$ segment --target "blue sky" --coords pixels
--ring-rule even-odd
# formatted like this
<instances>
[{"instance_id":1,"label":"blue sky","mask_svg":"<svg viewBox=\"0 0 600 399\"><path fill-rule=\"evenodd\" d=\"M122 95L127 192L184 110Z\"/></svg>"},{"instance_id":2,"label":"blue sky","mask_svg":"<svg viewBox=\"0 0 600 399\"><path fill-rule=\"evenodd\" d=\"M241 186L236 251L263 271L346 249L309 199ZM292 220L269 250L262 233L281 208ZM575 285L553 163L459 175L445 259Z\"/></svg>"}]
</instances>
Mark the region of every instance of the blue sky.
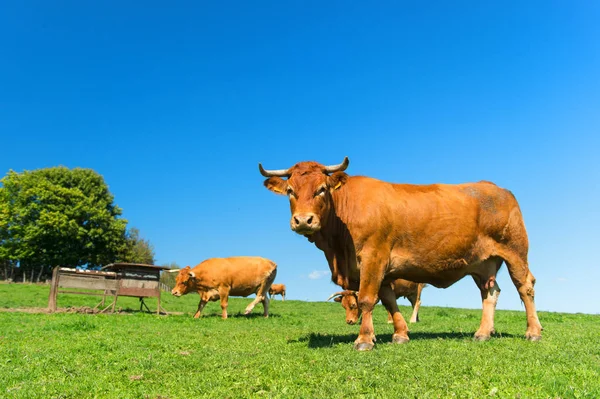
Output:
<instances>
[{"instance_id":1,"label":"blue sky","mask_svg":"<svg viewBox=\"0 0 600 399\"><path fill-rule=\"evenodd\" d=\"M278 262L278 281L287 284L290 299L323 300L339 288L329 281L328 267L322 252L290 230L288 201L265 190L256 164L282 169L304 159L336 164L349 155L349 173L367 175L389 181L426 184L490 180L513 191L521 205L530 239L530 266L538 281L536 301L540 310L600 313L600 271L593 248L598 248L600 160L600 5L595 2L448 2L381 2L375 7L358 2L181 2L64 2L5 1L0 4L0 173L60 165L92 168L104 176L127 220L155 245L157 263L196 264L210 256L261 255ZM423 305L480 308L480 296L470 277L443 291L429 286L423 293ZM523 309L517 293L504 267L498 276L502 291L498 309Z\"/></svg>"}]
</instances>

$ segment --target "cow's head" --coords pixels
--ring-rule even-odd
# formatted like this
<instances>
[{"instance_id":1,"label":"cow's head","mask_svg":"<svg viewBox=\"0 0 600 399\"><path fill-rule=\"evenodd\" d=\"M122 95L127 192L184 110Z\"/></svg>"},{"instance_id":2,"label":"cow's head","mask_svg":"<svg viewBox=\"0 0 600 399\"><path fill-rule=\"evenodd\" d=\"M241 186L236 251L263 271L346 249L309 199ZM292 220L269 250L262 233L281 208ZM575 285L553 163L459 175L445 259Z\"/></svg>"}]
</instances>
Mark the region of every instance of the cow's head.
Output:
<instances>
[{"instance_id":1,"label":"cow's head","mask_svg":"<svg viewBox=\"0 0 600 399\"><path fill-rule=\"evenodd\" d=\"M341 303L344 308L346 312L346 323L352 325L357 324L361 316L361 312L358 306L358 296L356 291L345 290L331 295L327 300L334 298L334 301Z\"/></svg>"},{"instance_id":2,"label":"cow's head","mask_svg":"<svg viewBox=\"0 0 600 399\"><path fill-rule=\"evenodd\" d=\"M179 297L186 294L191 291L197 291L195 281L196 276L191 270L190 266L186 266L186 267L180 270L176 278L176 282L175 287L171 290L172 295Z\"/></svg>"},{"instance_id":3,"label":"cow's head","mask_svg":"<svg viewBox=\"0 0 600 399\"><path fill-rule=\"evenodd\" d=\"M259 164L260 173L267 178L264 183L267 188L275 193L288 196L290 202L291 216L290 225L292 230L299 234L307 236L317 232L326 224L328 215L332 207L332 192L339 189L348 180L348 175L343 172L349 164L348 156L340 165L325 166L316 162L300 162L286 170L266 170Z\"/></svg>"}]
</instances>

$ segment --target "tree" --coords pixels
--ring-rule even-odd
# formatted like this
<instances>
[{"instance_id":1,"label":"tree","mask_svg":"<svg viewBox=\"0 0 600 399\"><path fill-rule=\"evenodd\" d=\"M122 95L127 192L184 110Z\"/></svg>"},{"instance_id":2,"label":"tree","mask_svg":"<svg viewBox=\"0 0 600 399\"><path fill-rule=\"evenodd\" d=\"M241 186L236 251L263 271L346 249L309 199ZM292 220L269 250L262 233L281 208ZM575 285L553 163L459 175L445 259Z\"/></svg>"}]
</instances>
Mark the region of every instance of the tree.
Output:
<instances>
[{"instance_id":1,"label":"tree","mask_svg":"<svg viewBox=\"0 0 600 399\"><path fill-rule=\"evenodd\" d=\"M165 272L163 271L160 276L160 282L172 289L175 285L176 277L177 277L177 273L173 273ZM180 267L176 262L172 262L167 264L162 265L168 267L172 270L176 270L180 269Z\"/></svg>"},{"instance_id":2,"label":"tree","mask_svg":"<svg viewBox=\"0 0 600 399\"><path fill-rule=\"evenodd\" d=\"M57 167L17 173L11 170L0 182L0 260L18 266L20 273L33 275L34 268L38 273L38 280L44 274L48 275L54 266L96 266L114 262L125 244L126 220L119 217L123 211L113 203L114 199L101 175L90 169Z\"/></svg>"},{"instance_id":3,"label":"tree","mask_svg":"<svg viewBox=\"0 0 600 399\"><path fill-rule=\"evenodd\" d=\"M140 237L139 229L132 227L127 231L125 240L125 246L118 259L121 262L131 263L154 264L154 252L153 245L147 240Z\"/></svg>"}]
</instances>

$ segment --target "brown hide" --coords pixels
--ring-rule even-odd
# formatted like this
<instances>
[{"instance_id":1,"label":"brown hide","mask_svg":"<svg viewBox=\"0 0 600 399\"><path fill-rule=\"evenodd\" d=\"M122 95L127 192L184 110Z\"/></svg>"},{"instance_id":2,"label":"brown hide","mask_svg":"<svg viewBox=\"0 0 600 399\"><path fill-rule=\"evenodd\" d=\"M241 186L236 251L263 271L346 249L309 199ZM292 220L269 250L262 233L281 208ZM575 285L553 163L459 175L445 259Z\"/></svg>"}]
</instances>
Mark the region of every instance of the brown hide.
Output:
<instances>
[{"instance_id":1,"label":"brown hide","mask_svg":"<svg viewBox=\"0 0 600 399\"><path fill-rule=\"evenodd\" d=\"M301 162L280 174L271 174L260 167L262 175L269 176L264 185L271 191L288 196L292 215L290 222L292 230L305 236L325 253L332 273L333 282L349 290L359 290L359 306L363 312L361 331L356 342L357 349L367 350L372 348L374 335L371 317L372 308L379 297L393 315L395 331L393 341L399 343L408 341L407 326L397 309L390 283L399 278L446 288L467 275L472 276L481 292L483 308L482 324L476 335L476 339L487 339L493 331L493 315L499 291L495 278L502 261L506 262L511 277L525 305L528 323L526 336L534 341L541 337L541 329L533 301L535 279L529 271L527 262L528 240L520 209L512 193L489 182L468 183L455 185L440 184L424 185L394 184L363 176L349 176L342 172L348 164L345 160L345 166L329 175L323 165L315 162Z\"/></svg>"},{"instance_id":2,"label":"brown hide","mask_svg":"<svg viewBox=\"0 0 600 399\"><path fill-rule=\"evenodd\" d=\"M276 264L268 259L257 257L231 257L229 258L212 258L204 261L193 268L187 267L180 270L176 280L176 284L172 291L172 295L179 296L184 295L190 292L198 292L202 298L195 317L199 317L200 313L206 302L220 299L223 312L223 318L227 318L228 296L241 296L246 297L252 294L256 294L256 299L245 309L247 315L258 301L263 302L266 317L268 313L268 302L267 293L276 275Z\"/></svg>"},{"instance_id":3,"label":"brown hide","mask_svg":"<svg viewBox=\"0 0 600 399\"><path fill-rule=\"evenodd\" d=\"M280 295L284 298L285 298L286 290L286 286L283 284L272 284L270 289L269 290L269 294L272 298L273 295Z\"/></svg>"},{"instance_id":4,"label":"brown hide","mask_svg":"<svg viewBox=\"0 0 600 399\"><path fill-rule=\"evenodd\" d=\"M421 283L416 283L401 279L397 279L391 283L396 299L403 297L407 298L411 304L413 311L410 321L413 323L419 321L418 316L418 312L420 305L421 292L425 285ZM358 295L357 291L345 290L336 295L334 300L342 305L346 313L346 324L356 324L360 318L361 312L357 305L358 303ZM392 316L388 311L388 322L392 323Z\"/></svg>"}]
</instances>

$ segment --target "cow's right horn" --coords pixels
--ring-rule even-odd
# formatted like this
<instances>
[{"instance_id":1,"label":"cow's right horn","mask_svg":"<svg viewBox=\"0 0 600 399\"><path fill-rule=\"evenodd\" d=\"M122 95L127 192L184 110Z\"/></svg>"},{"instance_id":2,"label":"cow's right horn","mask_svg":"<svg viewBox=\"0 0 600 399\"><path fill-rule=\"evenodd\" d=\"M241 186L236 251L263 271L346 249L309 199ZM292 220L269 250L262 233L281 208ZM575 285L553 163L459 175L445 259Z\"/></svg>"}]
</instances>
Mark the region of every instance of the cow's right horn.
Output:
<instances>
[{"instance_id":1,"label":"cow's right horn","mask_svg":"<svg viewBox=\"0 0 600 399\"><path fill-rule=\"evenodd\" d=\"M289 177L291 173L288 171L291 169L271 170L266 170L263 168L261 163L259 163L259 170L261 174L265 177Z\"/></svg>"},{"instance_id":2,"label":"cow's right horn","mask_svg":"<svg viewBox=\"0 0 600 399\"><path fill-rule=\"evenodd\" d=\"M348 167L349 163L349 158L346 156L343 161L343 162L337 165L327 166L325 166L324 171L327 173L332 173L340 171L343 171Z\"/></svg>"},{"instance_id":3,"label":"cow's right horn","mask_svg":"<svg viewBox=\"0 0 600 399\"><path fill-rule=\"evenodd\" d=\"M333 298L337 296L342 296L343 294L343 292L337 292L333 294L325 301L328 301Z\"/></svg>"}]
</instances>

